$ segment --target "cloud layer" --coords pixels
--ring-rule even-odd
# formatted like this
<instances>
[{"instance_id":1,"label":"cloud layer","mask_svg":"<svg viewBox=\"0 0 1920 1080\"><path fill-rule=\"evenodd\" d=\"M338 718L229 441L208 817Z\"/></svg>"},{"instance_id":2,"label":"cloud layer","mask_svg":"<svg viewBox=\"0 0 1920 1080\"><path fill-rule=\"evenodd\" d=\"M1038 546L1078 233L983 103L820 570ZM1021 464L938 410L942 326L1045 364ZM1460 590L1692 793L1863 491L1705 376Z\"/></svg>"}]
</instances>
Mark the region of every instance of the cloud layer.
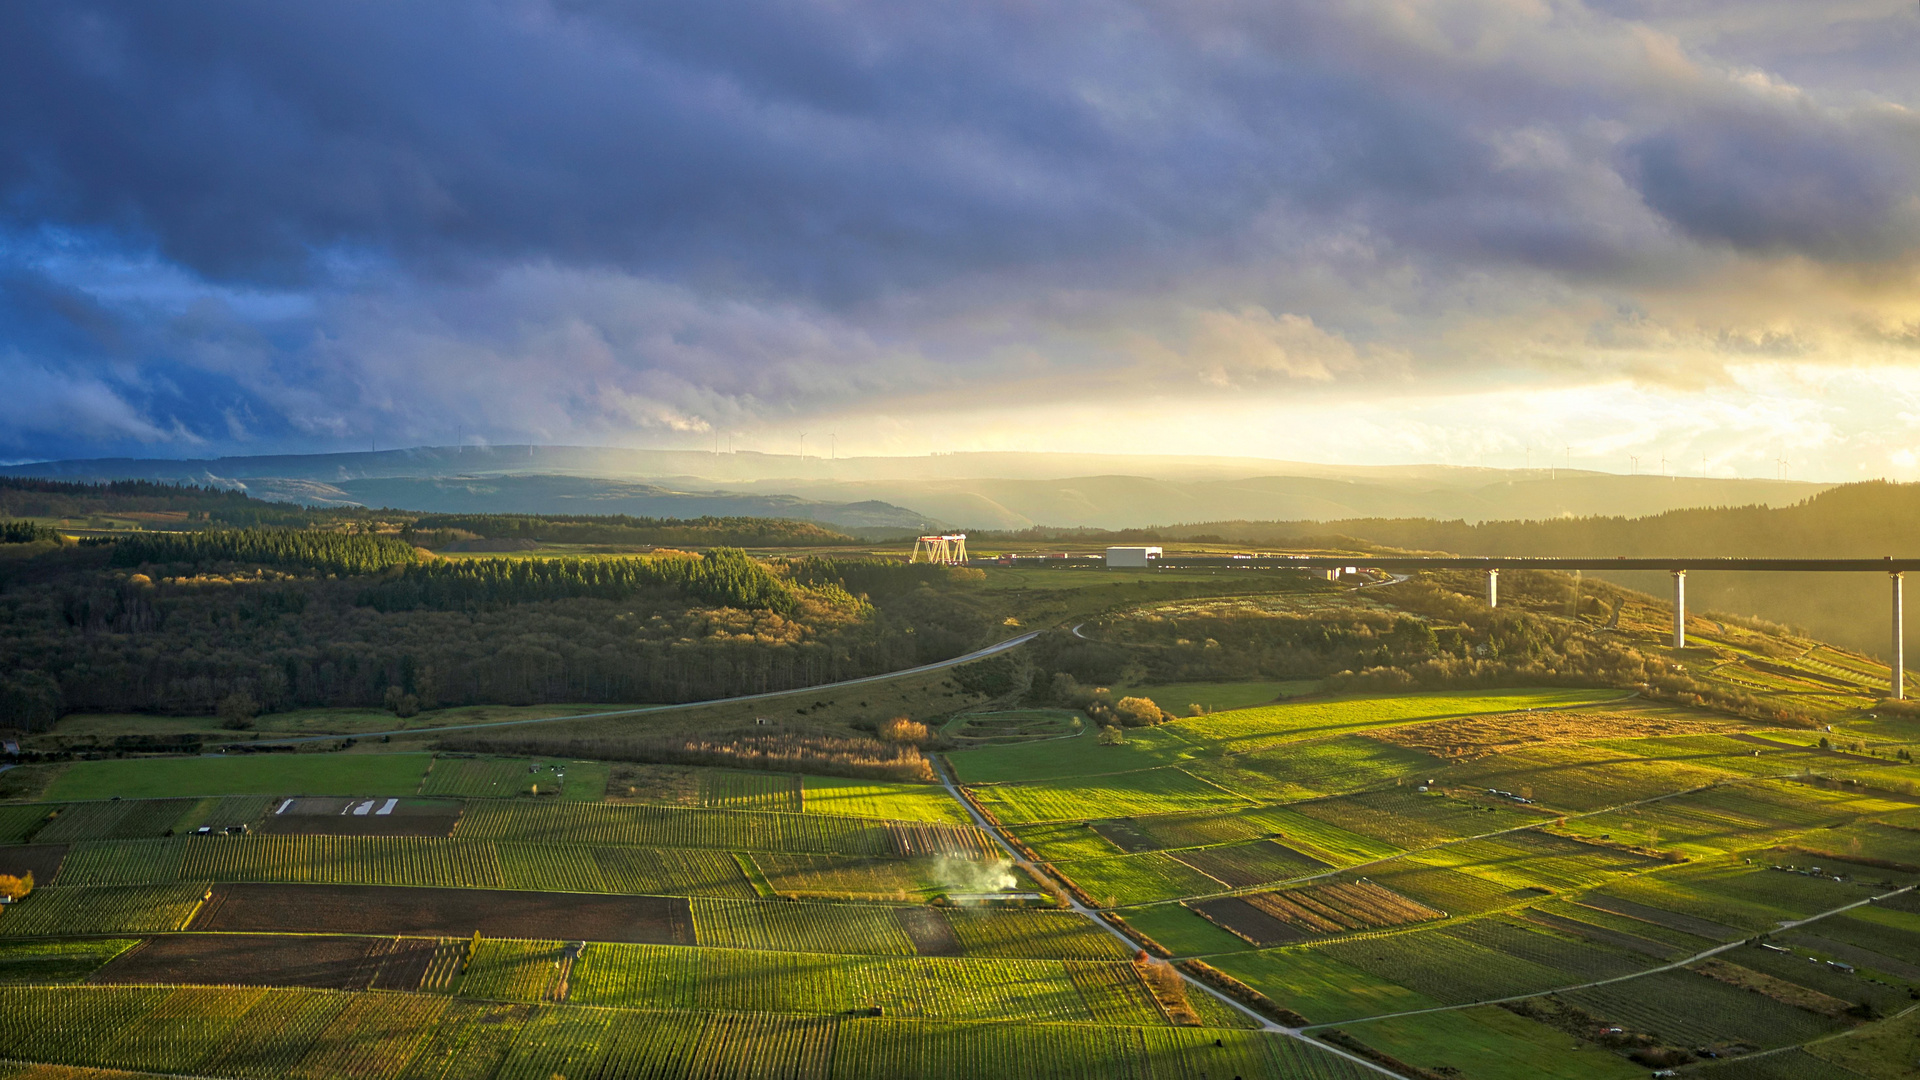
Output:
<instances>
[{"instance_id":1,"label":"cloud layer","mask_svg":"<svg viewBox=\"0 0 1920 1080\"><path fill-rule=\"evenodd\" d=\"M1912 471L1911 431L1871 403L1899 396L1920 330L1914 282L1920 239L1920 81L1911 63L1920 14L1908 3L1673 0L1226 0L1216 3L616 3L539 0L152 5L75 0L21 8L0 40L0 381L0 457L248 452L484 439L669 444L733 435L767 444L834 427L847 451L1113 443L1106 416L1158 415L1196 452L1283 452L1268 430L1283 417L1320 417L1310 458L1437 456L1486 439L1466 425L1509 404L1565 435L1563 400L1693 402L1710 421L1626 424L1651 454L1815 454L1828 475ZM1754 432L1785 370L1819 383L1820 436L1792 425ZM1618 431L1581 435L1595 455L1616 453ZM1388 434L1354 443L1359 417Z\"/></svg>"}]
</instances>

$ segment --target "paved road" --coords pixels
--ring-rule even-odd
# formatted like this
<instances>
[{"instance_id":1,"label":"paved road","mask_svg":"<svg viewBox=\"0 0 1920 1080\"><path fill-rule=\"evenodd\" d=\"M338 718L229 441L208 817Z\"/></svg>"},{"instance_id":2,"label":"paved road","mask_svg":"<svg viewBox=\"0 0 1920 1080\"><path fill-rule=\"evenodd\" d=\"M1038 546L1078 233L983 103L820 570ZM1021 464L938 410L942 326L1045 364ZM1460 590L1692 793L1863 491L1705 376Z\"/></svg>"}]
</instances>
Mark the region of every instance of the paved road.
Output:
<instances>
[{"instance_id":1,"label":"paved road","mask_svg":"<svg viewBox=\"0 0 1920 1080\"><path fill-rule=\"evenodd\" d=\"M793 689L718 699L648 706L601 712L433 727L396 729L361 733L287 737L253 740L238 745L257 746L372 738L390 735L416 735L636 715L701 706L742 703L857 686L941 670L995 655L1020 646L1038 636L1036 630L955 658L888 673Z\"/></svg>"}]
</instances>

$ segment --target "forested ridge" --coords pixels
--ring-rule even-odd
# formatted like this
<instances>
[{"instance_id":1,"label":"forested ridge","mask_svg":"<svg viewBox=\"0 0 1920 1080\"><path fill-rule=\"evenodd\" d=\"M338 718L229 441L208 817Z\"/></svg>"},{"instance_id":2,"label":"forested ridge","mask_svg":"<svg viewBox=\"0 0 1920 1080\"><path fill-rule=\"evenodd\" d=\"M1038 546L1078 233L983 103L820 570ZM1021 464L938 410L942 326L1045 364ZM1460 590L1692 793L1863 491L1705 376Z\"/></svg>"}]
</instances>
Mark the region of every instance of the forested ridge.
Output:
<instances>
[{"instance_id":1,"label":"forested ridge","mask_svg":"<svg viewBox=\"0 0 1920 1080\"><path fill-rule=\"evenodd\" d=\"M786 519L706 516L688 519L655 518L613 514L604 516L491 514L483 515L436 515L423 515L412 522L411 531L417 534L467 534L484 539L520 539L548 543L652 545L700 545L719 544L754 547L796 547L853 543L852 538L814 522Z\"/></svg>"},{"instance_id":2,"label":"forested ridge","mask_svg":"<svg viewBox=\"0 0 1920 1080\"><path fill-rule=\"evenodd\" d=\"M0 476L0 517L27 517L57 519L83 519L104 515L158 515L168 517L167 527L193 529L271 526L295 527L365 519L376 512L355 508L312 508L254 498L243 491L141 480L123 480L94 483Z\"/></svg>"},{"instance_id":3,"label":"forested ridge","mask_svg":"<svg viewBox=\"0 0 1920 1080\"><path fill-rule=\"evenodd\" d=\"M377 509L349 506L311 507L256 498L243 491L150 481L82 482L0 477L0 517L90 521L110 517L132 517L150 532L187 532L265 527L299 529L381 528L412 544L432 548L474 540L639 547L672 546L781 548L847 545L854 539L816 522L790 519L710 516L686 519L640 517L625 515L431 514L389 508Z\"/></svg>"},{"instance_id":4,"label":"forested ridge","mask_svg":"<svg viewBox=\"0 0 1920 1080\"><path fill-rule=\"evenodd\" d=\"M242 533L136 534L98 545L41 546L32 557L0 561L0 726L43 726L65 711L140 711L207 715L235 694L268 711L321 706L380 707L394 688L423 707L580 701L675 702L802 687L944 659L986 642L999 622L969 591L980 572L919 568L898 575L851 560L813 564L806 575L733 549L574 559L416 560L417 552L396 537L261 529ZM854 597L838 581L844 576L875 586L876 602Z\"/></svg>"}]
</instances>

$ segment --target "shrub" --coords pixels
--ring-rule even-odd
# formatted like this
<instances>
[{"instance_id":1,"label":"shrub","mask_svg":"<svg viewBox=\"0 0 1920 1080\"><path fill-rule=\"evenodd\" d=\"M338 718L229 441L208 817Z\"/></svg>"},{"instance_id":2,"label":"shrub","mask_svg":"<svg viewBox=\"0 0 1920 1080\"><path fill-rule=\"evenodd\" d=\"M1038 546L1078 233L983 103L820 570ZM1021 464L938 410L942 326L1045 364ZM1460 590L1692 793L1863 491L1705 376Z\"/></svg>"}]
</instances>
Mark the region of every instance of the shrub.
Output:
<instances>
[{"instance_id":1,"label":"shrub","mask_svg":"<svg viewBox=\"0 0 1920 1080\"><path fill-rule=\"evenodd\" d=\"M1185 1026L1199 1026L1201 1022L1191 1005L1185 981L1172 963L1151 957L1144 949L1136 953L1134 965L1142 980L1173 1022Z\"/></svg>"},{"instance_id":2,"label":"shrub","mask_svg":"<svg viewBox=\"0 0 1920 1080\"><path fill-rule=\"evenodd\" d=\"M1101 727L1098 737L1098 745L1110 746L1124 745L1127 740L1123 730L1117 726Z\"/></svg>"},{"instance_id":3,"label":"shrub","mask_svg":"<svg viewBox=\"0 0 1920 1080\"><path fill-rule=\"evenodd\" d=\"M926 725L901 715L883 723L878 732L881 738L889 742L922 745L930 739L930 732Z\"/></svg>"},{"instance_id":4,"label":"shrub","mask_svg":"<svg viewBox=\"0 0 1920 1080\"><path fill-rule=\"evenodd\" d=\"M402 718L417 715L420 710L419 700L416 695L405 693L400 686L389 686L385 692L383 704L384 708Z\"/></svg>"},{"instance_id":5,"label":"shrub","mask_svg":"<svg viewBox=\"0 0 1920 1080\"><path fill-rule=\"evenodd\" d=\"M250 692L243 689L229 694L221 700L217 708L217 714L220 718L224 728L235 730L245 730L252 727L254 719L259 710L259 705Z\"/></svg>"},{"instance_id":6,"label":"shrub","mask_svg":"<svg viewBox=\"0 0 1920 1080\"><path fill-rule=\"evenodd\" d=\"M1162 722L1163 718L1169 718L1157 704L1150 699L1142 697L1132 696L1120 699L1113 707L1113 712L1122 725L1132 727L1152 726Z\"/></svg>"}]
</instances>

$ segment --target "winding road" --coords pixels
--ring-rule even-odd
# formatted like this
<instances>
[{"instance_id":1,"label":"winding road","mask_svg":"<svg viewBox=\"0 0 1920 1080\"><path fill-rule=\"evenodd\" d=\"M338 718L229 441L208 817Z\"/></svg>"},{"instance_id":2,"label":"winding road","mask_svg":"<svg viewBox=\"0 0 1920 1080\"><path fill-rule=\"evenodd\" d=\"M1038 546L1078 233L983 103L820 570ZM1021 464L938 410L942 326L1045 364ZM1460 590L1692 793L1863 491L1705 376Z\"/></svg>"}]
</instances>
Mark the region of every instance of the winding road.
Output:
<instances>
[{"instance_id":1,"label":"winding road","mask_svg":"<svg viewBox=\"0 0 1920 1080\"><path fill-rule=\"evenodd\" d=\"M1033 631L954 658L891 672L830 683L726 698L646 706L600 712L443 726L407 728L347 734L338 733L253 740L237 745L258 746L333 741L345 738L361 739L385 736L414 735L618 717L705 706L742 703L858 686L941 670L993 656L1025 644L1039 635L1039 631Z\"/></svg>"}]
</instances>

